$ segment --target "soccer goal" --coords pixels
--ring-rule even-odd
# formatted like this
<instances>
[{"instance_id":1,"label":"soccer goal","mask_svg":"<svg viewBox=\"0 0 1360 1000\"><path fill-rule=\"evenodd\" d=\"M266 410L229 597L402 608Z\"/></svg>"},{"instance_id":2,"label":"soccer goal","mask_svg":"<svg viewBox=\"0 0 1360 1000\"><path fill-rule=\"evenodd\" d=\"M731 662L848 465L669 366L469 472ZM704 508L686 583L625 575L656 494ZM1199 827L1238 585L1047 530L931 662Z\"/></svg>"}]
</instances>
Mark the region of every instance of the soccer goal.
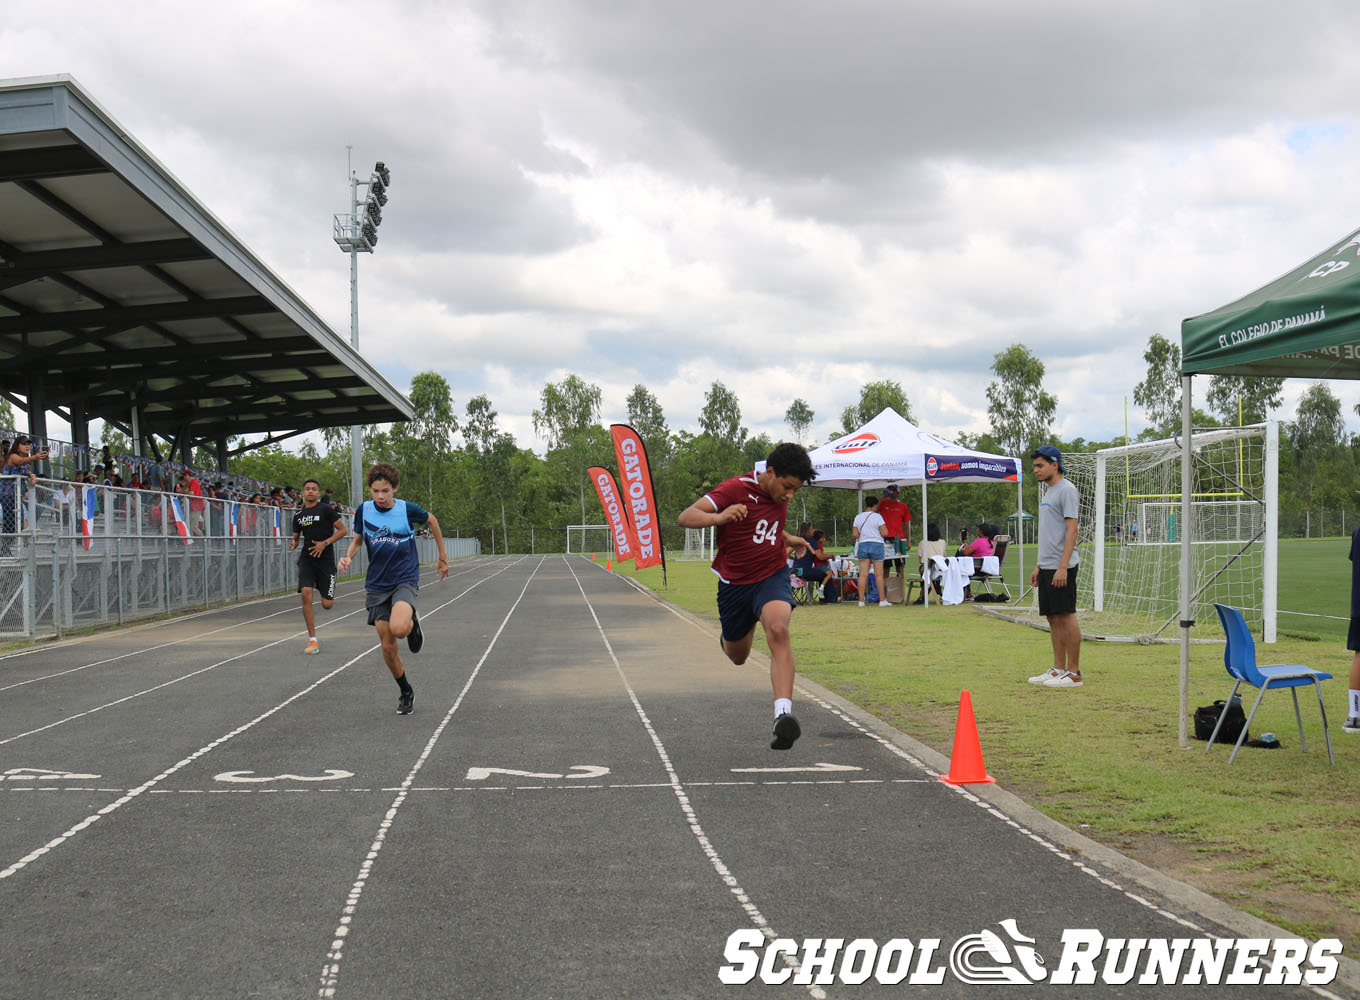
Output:
<instances>
[{"instance_id":1,"label":"soccer goal","mask_svg":"<svg viewBox=\"0 0 1360 1000\"><path fill-rule=\"evenodd\" d=\"M1146 642L1178 640L1181 541L1186 537L1181 500L1181 442L1174 438L1082 454L1064 454L1066 474L1080 492L1078 608L1083 635ZM1212 604L1223 603L1240 609L1261 641L1275 642L1277 604L1278 426L1276 422L1241 427L1197 430L1192 437L1191 558L1191 600L1192 638L1222 638Z\"/></svg>"},{"instance_id":2,"label":"soccer goal","mask_svg":"<svg viewBox=\"0 0 1360 1000\"><path fill-rule=\"evenodd\" d=\"M609 526L602 524L591 524L587 525L566 525L566 554L606 553L612 555L614 551L612 534Z\"/></svg>"},{"instance_id":3,"label":"soccer goal","mask_svg":"<svg viewBox=\"0 0 1360 1000\"><path fill-rule=\"evenodd\" d=\"M698 560L711 560L715 554L715 527L699 528L685 528L685 543L683 552L678 558Z\"/></svg>"}]
</instances>

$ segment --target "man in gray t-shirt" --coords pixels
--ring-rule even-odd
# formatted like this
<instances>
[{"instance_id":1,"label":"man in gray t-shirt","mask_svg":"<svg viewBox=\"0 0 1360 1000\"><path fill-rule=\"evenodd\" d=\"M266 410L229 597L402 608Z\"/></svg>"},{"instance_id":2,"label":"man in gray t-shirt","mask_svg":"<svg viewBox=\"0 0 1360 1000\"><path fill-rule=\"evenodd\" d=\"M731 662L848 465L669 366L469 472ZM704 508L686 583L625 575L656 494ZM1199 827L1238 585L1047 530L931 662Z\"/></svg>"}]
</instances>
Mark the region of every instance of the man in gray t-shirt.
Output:
<instances>
[{"instance_id":1,"label":"man in gray t-shirt","mask_svg":"<svg viewBox=\"0 0 1360 1000\"><path fill-rule=\"evenodd\" d=\"M1037 590L1039 610L1048 620L1054 657L1054 666L1044 673L1028 679L1030 683L1059 688L1075 688L1084 685L1079 664L1081 636L1076 614L1076 583L1079 560L1077 550L1079 496L1076 487L1065 478L1060 452L1054 445L1044 445L1032 453L1033 469L1037 480L1046 486L1040 505L1038 520L1038 555L1029 583Z\"/></svg>"}]
</instances>

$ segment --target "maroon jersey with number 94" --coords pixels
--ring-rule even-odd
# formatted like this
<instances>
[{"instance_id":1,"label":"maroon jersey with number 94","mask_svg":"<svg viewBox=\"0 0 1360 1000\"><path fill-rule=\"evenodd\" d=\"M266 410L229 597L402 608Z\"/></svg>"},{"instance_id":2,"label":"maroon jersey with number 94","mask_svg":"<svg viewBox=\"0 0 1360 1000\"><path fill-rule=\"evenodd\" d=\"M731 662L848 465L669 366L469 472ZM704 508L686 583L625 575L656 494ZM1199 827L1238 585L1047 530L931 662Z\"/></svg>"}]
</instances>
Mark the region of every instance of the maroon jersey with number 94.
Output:
<instances>
[{"instance_id":1,"label":"maroon jersey with number 94","mask_svg":"<svg viewBox=\"0 0 1360 1000\"><path fill-rule=\"evenodd\" d=\"M775 503L761 488L754 473L726 480L703 497L713 505L714 512L719 512L734 504L744 504L748 510L745 518L718 526L716 533L717 554L712 564L713 570L723 582L738 584L754 583L766 579L787 566L783 532L787 516L787 501Z\"/></svg>"}]
</instances>

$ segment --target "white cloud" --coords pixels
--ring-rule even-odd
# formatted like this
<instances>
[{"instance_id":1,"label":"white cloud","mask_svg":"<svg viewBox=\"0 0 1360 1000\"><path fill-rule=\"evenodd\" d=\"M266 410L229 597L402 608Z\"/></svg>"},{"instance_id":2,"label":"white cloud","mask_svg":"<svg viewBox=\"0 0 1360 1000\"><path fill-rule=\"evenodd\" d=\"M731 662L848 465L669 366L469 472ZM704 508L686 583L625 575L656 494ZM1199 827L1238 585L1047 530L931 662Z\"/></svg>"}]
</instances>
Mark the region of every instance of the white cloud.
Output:
<instances>
[{"instance_id":1,"label":"white cloud","mask_svg":"<svg viewBox=\"0 0 1360 1000\"><path fill-rule=\"evenodd\" d=\"M784 3L778 20L757 0L718 4L561 2L248 3L210 6L141 0L117 4L59 1L0 10L0 64L13 76L69 72L345 338L349 332L348 264L330 241L331 214L346 210L345 144L361 173L380 157L394 170L378 253L360 261L361 349L399 387L425 367L445 374L460 406L485 392L521 444L541 448L529 424L543 382L571 370L602 386L607 417L638 382L655 391L673 428L695 428L704 390L718 377L738 393L747 427L780 438L789 401L802 396L818 412L812 434L825 440L865 380L893 377L907 388L919 421L946 436L985 430L990 358L1013 342L1025 342L1049 367L1062 435L1101 439L1123 432L1123 401L1143 374L1142 349L1153 331L1175 339L1182 318L1217 307L1283 272L1360 223L1360 196L1348 182L1358 155L1360 8L1342 2L1101 5L1072 0L910 6L882 0ZM1281 415L1287 417L1302 385L1290 385ZM1337 384L1348 413L1360 392Z\"/></svg>"}]
</instances>

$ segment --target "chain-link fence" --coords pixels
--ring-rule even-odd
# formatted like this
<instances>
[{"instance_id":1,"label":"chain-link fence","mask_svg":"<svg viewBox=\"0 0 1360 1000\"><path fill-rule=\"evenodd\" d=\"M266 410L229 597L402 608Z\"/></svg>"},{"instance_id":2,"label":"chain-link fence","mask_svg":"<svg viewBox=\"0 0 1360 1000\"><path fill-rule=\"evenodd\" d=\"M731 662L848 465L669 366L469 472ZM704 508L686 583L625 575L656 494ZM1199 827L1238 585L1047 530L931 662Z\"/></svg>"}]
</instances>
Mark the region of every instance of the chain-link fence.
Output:
<instances>
[{"instance_id":1,"label":"chain-link fence","mask_svg":"<svg viewBox=\"0 0 1360 1000\"><path fill-rule=\"evenodd\" d=\"M1282 506L1279 515L1279 537L1284 538L1317 538L1349 536L1360 523L1360 510L1342 508L1289 509Z\"/></svg>"},{"instance_id":2,"label":"chain-link fence","mask_svg":"<svg viewBox=\"0 0 1360 1000\"><path fill-rule=\"evenodd\" d=\"M490 554L545 554L562 553L567 550L567 526L544 526L518 522L479 526L444 525L445 534L452 537L465 536L462 540L475 539L480 543L481 551ZM813 526L826 532L825 546L830 550L849 549L852 543L852 518L830 518L823 521L813 520ZM669 560L686 558L685 529L675 524L663 524L661 528L662 542ZM969 539L973 536L977 519L931 518L939 526L946 541L957 541L965 530ZM1016 520L1007 521L1005 514L986 519L1004 532L1015 529ZM922 538L920 525L912 522L912 541L915 546ZM601 537L599 553L611 551L606 532ZM1033 542L1032 519L1025 524L1026 542ZM792 521L788 525L789 531L796 531L798 524ZM582 545L579 539L573 545Z\"/></svg>"},{"instance_id":3,"label":"chain-link fence","mask_svg":"<svg viewBox=\"0 0 1360 1000\"><path fill-rule=\"evenodd\" d=\"M293 510L150 491L91 487L40 478L33 486L21 475L0 477L0 637L33 637L104 624L119 623L282 592L296 587L297 552L288 550ZM476 538L449 540L445 546L450 559L480 553ZM417 538L422 563L432 563L437 555L432 537ZM363 549L351 567L352 576L367 571Z\"/></svg>"}]
</instances>

